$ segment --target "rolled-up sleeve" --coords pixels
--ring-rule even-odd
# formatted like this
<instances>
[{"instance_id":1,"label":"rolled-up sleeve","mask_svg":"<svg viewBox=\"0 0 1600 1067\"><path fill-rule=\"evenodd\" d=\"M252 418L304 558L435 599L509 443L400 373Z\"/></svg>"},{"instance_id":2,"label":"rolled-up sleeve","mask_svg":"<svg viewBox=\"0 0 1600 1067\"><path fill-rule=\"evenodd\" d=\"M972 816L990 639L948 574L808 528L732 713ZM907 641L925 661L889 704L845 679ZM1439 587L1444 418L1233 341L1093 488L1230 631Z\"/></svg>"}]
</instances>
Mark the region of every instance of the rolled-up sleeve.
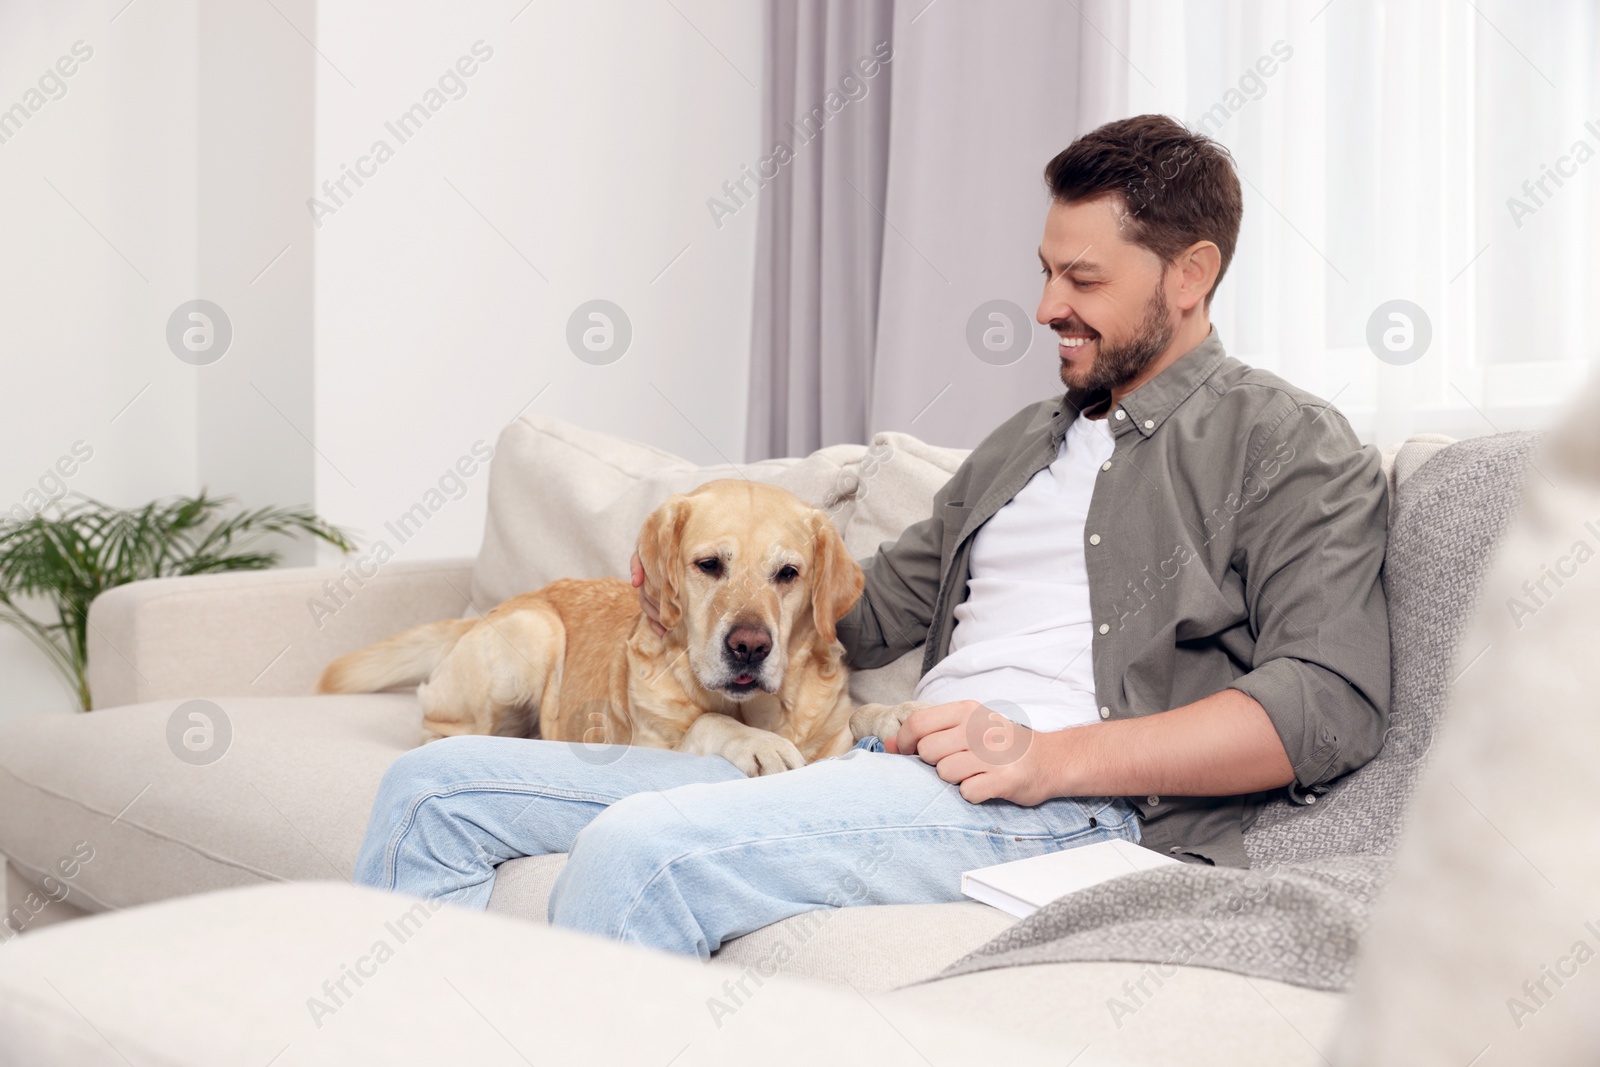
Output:
<instances>
[{"instance_id":1,"label":"rolled-up sleeve","mask_svg":"<svg viewBox=\"0 0 1600 1067\"><path fill-rule=\"evenodd\" d=\"M1381 575L1387 540L1388 487L1376 449L1361 447L1345 420L1331 409L1300 406L1284 416L1256 450L1247 475L1266 486L1266 493L1241 511L1237 547L1250 625L1256 638L1251 669L1230 684L1262 705L1281 739L1297 778L1289 793L1297 799L1369 761L1380 749L1389 718L1391 682L1389 622Z\"/></svg>"}]
</instances>

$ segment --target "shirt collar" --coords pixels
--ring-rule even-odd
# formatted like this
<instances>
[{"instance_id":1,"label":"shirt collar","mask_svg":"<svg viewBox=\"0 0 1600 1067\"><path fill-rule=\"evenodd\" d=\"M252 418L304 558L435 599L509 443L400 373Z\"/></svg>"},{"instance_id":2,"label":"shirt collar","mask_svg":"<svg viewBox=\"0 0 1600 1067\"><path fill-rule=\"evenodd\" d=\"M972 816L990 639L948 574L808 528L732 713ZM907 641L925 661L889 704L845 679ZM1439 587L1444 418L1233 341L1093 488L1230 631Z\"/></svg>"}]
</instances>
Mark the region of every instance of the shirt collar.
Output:
<instances>
[{"instance_id":1,"label":"shirt collar","mask_svg":"<svg viewBox=\"0 0 1600 1067\"><path fill-rule=\"evenodd\" d=\"M1176 409L1215 372L1227 355L1214 325L1205 339L1180 357L1155 377L1125 397L1120 406L1126 413L1126 419L1116 419L1114 411L1107 413L1109 427L1114 435L1135 431L1147 438L1153 435ZM1058 442L1074 419L1082 412L1098 413L1109 404L1109 393L1104 390L1085 392L1070 389L1060 397L1052 418L1052 439Z\"/></svg>"}]
</instances>

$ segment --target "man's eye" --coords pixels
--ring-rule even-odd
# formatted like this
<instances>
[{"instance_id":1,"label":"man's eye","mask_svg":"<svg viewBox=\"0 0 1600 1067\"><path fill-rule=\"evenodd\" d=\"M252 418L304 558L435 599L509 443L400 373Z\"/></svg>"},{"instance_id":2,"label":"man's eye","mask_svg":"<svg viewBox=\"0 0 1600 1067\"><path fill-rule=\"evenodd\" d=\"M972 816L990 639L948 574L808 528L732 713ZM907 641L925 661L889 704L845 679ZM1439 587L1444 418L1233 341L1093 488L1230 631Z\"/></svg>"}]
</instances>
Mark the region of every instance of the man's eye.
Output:
<instances>
[{"instance_id":1,"label":"man's eye","mask_svg":"<svg viewBox=\"0 0 1600 1067\"><path fill-rule=\"evenodd\" d=\"M700 571L708 575L714 576L720 573L722 566L720 558L709 558L697 561L696 565Z\"/></svg>"},{"instance_id":2,"label":"man's eye","mask_svg":"<svg viewBox=\"0 0 1600 1067\"><path fill-rule=\"evenodd\" d=\"M1096 281L1092 281L1074 280L1075 287L1081 290L1091 289L1101 283Z\"/></svg>"},{"instance_id":3,"label":"man's eye","mask_svg":"<svg viewBox=\"0 0 1600 1067\"><path fill-rule=\"evenodd\" d=\"M798 577L799 573L795 567L787 565L778 570L774 577L777 582L782 583L792 582Z\"/></svg>"}]
</instances>

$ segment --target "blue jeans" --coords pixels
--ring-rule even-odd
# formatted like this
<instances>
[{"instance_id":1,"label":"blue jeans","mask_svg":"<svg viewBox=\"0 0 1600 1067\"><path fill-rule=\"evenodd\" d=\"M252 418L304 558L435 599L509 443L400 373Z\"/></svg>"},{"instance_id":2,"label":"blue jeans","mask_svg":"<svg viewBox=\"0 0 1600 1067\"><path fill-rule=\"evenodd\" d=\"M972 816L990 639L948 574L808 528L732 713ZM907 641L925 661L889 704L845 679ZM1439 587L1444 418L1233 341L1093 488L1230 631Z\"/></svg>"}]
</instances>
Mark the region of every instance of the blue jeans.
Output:
<instances>
[{"instance_id":1,"label":"blue jeans","mask_svg":"<svg viewBox=\"0 0 1600 1067\"><path fill-rule=\"evenodd\" d=\"M499 863L522 856L570 852L547 906L551 924L706 959L726 940L800 913L824 907L957 901L963 871L1113 838L1140 841L1136 813L1123 798L1057 798L1030 808L999 800L971 803L919 758L885 753L877 738L864 738L848 753L772 776L748 778L725 759L643 747L580 744L488 736L460 736L431 743L397 758L382 782L354 873L357 883L483 909Z\"/></svg>"}]
</instances>

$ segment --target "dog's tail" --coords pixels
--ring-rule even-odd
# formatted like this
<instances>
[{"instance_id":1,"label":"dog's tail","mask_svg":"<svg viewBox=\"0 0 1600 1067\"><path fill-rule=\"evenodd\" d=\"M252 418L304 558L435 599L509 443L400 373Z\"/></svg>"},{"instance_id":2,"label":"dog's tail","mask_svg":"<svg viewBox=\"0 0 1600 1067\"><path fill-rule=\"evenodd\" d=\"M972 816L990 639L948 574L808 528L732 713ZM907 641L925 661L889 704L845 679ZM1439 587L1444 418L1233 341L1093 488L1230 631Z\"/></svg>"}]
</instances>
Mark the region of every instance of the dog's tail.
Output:
<instances>
[{"instance_id":1,"label":"dog's tail","mask_svg":"<svg viewBox=\"0 0 1600 1067\"><path fill-rule=\"evenodd\" d=\"M325 669L317 684L317 692L326 694L375 692L402 684L415 684L424 681L466 632L476 625L478 620L470 619L448 619L422 625L340 657Z\"/></svg>"}]
</instances>

